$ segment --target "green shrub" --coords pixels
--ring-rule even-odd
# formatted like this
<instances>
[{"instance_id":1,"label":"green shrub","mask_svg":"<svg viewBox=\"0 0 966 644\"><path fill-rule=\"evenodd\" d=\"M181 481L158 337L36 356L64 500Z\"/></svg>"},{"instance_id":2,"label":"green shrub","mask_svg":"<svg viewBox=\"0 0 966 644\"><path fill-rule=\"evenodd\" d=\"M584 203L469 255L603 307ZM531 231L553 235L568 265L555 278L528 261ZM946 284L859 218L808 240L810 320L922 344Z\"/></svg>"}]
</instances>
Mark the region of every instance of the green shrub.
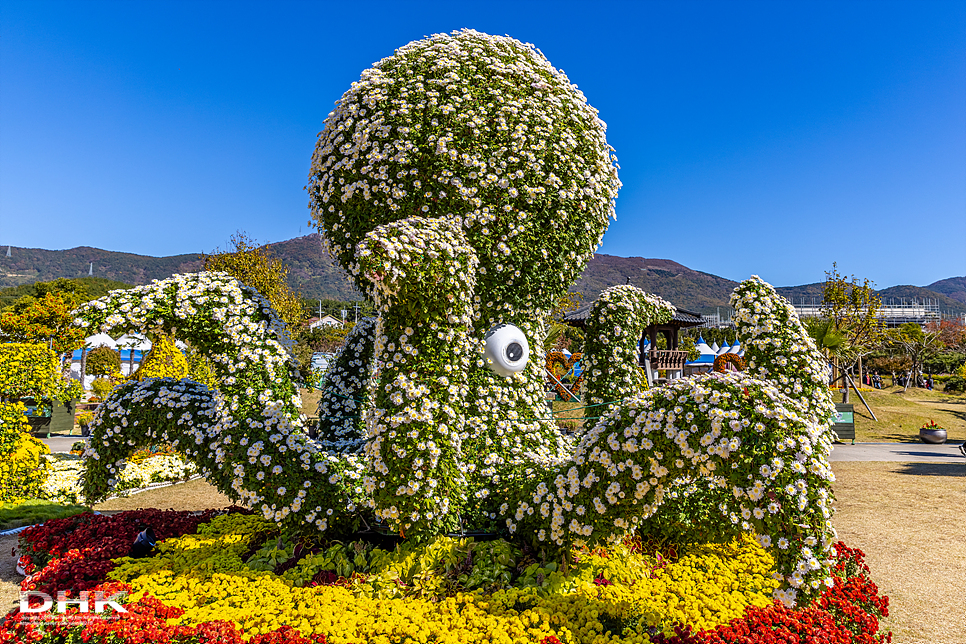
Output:
<instances>
[{"instance_id":1,"label":"green shrub","mask_svg":"<svg viewBox=\"0 0 966 644\"><path fill-rule=\"evenodd\" d=\"M945 393L962 393L966 392L966 379L958 375L949 376L945 381L944 388Z\"/></svg>"},{"instance_id":2,"label":"green shrub","mask_svg":"<svg viewBox=\"0 0 966 644\"><path fill-rule=\"evenodd\" d=\"M95 396L102 400L104 400L112 391L115 385L109 378L96 378L91 385L91 389Z\"/></svg>"},{"instance_id":3,"label":"green shrub","mask_svg":"<svg viewBox=\"0 0 966 644\"><path fill-rule=\"evenodd\" d=\"M121 364L118 352L106 346L102 346L93 349L87 354L85 372L87 375L100 376L112 376L120 373L120 368Z\"/></svg>"}]
</instances>

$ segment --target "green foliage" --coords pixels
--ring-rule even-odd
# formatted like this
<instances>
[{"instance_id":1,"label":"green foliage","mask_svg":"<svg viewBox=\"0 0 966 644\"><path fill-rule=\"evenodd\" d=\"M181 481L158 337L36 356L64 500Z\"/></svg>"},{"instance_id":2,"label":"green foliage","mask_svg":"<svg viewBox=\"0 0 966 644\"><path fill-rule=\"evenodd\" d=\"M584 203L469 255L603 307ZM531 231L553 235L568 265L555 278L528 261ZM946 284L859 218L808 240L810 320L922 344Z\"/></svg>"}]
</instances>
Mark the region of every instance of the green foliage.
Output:
<instances>
[{"instance_id":1,"label":"green foliage","mask_svg":"<svg viewBox=\"0 0 966 644\"><path fill-rule=\"evenodd\" d=\"M57 356L46 346L37 344L7 343L0 345L0 399L12 400L33 399L38 401L54 399L64 403L80 396L80 387L78 383L63 378L59 371Z\"/></svg>"},{"instance_id":2,"label":"green foliage","mask_svg":"<svg viewBox=\"0 0 966 644\"><path fill-rule=\"evenodd\" d=\"M216 251L212 254L204 256L204 266L206 271L214 271L228 273L256 291L266 298L281 319L289 326L293 333L300 329L305 316L301 297L290 289L286 282L288 270L280 260L272 256L266 246L258 246L256 241L250 238L243 232L239 232L231 237L232 249L222 252Z\"/></svg>"},{"instance_id":3,"label":"green foliage","mask_svg":"<svg viewBox=\"0 0 966 644\"><path fill-rule=\"evenodd\" d=\"M115 387L115 383L109 378L96 378L91 384L92 393L101 400L103 400L107 398Z\"/></svg>"},{"instance_id":4,"label":"green foliage","mask_svg":"<svg viewBox=\"0 0 966 644\"><path fill-rule=\"evenodd\" d=\"M186 360L188 365L188 372L186 377L196 382L206 385L213 391L217 390L217 377L209 359L200 351L196 348L189 346L189 350L186 356Z\"/></svg>"},{"instance_id":5,"label":"green foliage","mask_svg":"<svg viewBox=\"0 0 966 644\"><path fill-rule=\"evenodd\" d=\"M42 523L55 519L64 518L85 512L90 511L89 507L73 504L65 504L57 502L38 499L27 499L9 503L0 503L0 531L7 530L23 526Z\"/></svg>"},{"instance_id":6,"label":"green foliage","mask_svg":"<svg viewBox=\"0 0 966 644\"><path fill-rule=\"evenodd\" d=\"M684 351L688 351L688 361L695 361L701 354L696 345L694 338L687 336L679 337L678 349Z\"/></svg>"},{"instance_id":7,"label":"green foliage","mask_svg":"<svg viewBox=\"0 0 966 644\"><path fill-rule=\"evenodd\" d=\"M948 393L962 393L966 392L966 378L956 375L957 376L952 376L947 379L944 384L944 391Z\"/></svg>"},{"instance_id":8,"label":"green foliage","mask_svg":"<svg viewBox=\"0 0 966 644\"><path fill-rule=\"evenodd\" d=\"M403 542L393 550L386 550L364 542L338 543L300 560L294 568L283 574L284 578L300 586L306 585L322 571L330 571L339 577L348 578L356 574L366 576L358 582L357 592L370 596L390 598L404 595L442 597L458 590L492 590L506 587L512 582L521 551L505 540L478 542L471 538L437 537L426 543ZM276 540L272 539L253 558L256 569L269 569L274 554L284 560L291 555L291 547L276 550ZM253 568L251 559L248 566Z\"/></svg>"},{"instance_id":9,"label":"green foliage","mask_svg":"<svg viewBox=\"0 0 966 644\"><path fill-rule=\"evenodd\" d=\"M30 300L24 298L39 299L50 293L72 294L74 300L81 303L104 296L111 290L132 288L130 284L123 282L97 277L84 277L82 278L61 278L45 282L38 282L0 289L0 310L15 305L15 310L22 299L27 304Z\"/></svg>"},{"instance_id":10,"label":"green foliage","mask_svg":"<svg viewBox=\"0 0 966 644\"><path fill-rule=\"evenodd\" d=\"M334 353L342 347L356 323L350 320L343 325L321 325L311 329L307 328L298 334L293 351L299 362L300 373L304 379L311 379L311 358L313 353L318 352Z\"/></svg>"},{"instance_id":11,"label":"green foliage","mask_svg":"<svg viewBox=\"0 0 966 644\"><path fill-rule=\"evenodd\" d=\"M86 374L97 376L112 376L119 375L121 365L119 353L115 350L105 346L101 346L93 349L86 354Z\"/></svg>"},{"instance_id":12,"label":"green foliage","mask_svg":"<svg viewBox=\"0 0 966 644\"><path fill-rule=\"evenodd\" d=\"M46 478L47 473L45 455L50 452L45 444L27 434L28 425L25 415L25 406L21 403L0 402L0 503L14 502L38 496L42 484Z\"/></svg>"},{"instance_id":13,"label":"green foliage","mask_svg":"<svg viewBox=\"0 0 966 644\"><path fill-rule=\"evenodd\" d=\"M879 318L879 312L882 306L881 300L874 290L874 284L867 279L860 282L854 275L849 279L837 273L837 264L833 264L833 269L826 272L826 281L823 288L823 303L822 318L830 322L822 337L825 346L819 345L820 349L826 349L828 355L834 355L847 364L854 363L858 358L868 354L880 346L885 336L885 326ZM816 332L821 331L817 326Z\"/></svg>"}]
</instances>

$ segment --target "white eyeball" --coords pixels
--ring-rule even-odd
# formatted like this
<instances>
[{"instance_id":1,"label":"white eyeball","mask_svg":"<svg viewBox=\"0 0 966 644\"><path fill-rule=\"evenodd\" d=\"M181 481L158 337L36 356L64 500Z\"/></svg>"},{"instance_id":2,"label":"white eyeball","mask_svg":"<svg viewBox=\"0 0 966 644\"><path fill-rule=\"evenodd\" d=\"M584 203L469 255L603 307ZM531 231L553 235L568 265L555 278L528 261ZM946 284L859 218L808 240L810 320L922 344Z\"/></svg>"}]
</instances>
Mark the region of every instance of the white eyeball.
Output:
<instances>
[{"instance_id":1,"label":"white eyeball","mask_svg":"<svg viewBox=\"0 0 966 644\"><path fill-rule=\"evenodd\" d=\"M528 342L525 335L518 327L508 324L498 324L489 330L484 336L485 344L485 356L488 367L496 374L507 377L524 370L527 364L530 352Z\"/></svg>"}]
</instances>

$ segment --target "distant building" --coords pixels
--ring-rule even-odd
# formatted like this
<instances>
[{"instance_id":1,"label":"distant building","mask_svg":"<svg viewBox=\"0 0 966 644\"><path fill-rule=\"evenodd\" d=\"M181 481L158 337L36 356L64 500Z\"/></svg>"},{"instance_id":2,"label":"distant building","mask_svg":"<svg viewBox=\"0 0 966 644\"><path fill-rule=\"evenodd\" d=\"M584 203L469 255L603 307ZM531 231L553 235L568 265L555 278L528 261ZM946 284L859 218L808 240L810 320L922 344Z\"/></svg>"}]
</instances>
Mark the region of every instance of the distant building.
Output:
<instances>
[{"instance_id":1,"label":"distant building","mask_svg":"<svg viewBox=\"0 0 966 644\"><path fill-rule=\"evenodd\" d=\"M328 326L340 326L344 323L340 320L335 318L330 315L326 315L322 318L314 317L310 318L307 323L308 328L313 329L318 328L323 325Z\"/></svg>"},{"instance_id":2,"label":"distant building","mask_svg":"<svg viewBox=\"0 0 966 644\"><path fill-rule=\"evenodd\" d=\"M888 302L884 300L876 318L887 327L897 327L907 323L914 323L923 327L932 322L938 322L942 317L939 301L929 298L919 299L889 298ZM821 317L823 310L823 306L821 298L812 298L810 302L801 297L799 302L791 302L800 318L813 317Z\"/></svg>"}]
</instances>

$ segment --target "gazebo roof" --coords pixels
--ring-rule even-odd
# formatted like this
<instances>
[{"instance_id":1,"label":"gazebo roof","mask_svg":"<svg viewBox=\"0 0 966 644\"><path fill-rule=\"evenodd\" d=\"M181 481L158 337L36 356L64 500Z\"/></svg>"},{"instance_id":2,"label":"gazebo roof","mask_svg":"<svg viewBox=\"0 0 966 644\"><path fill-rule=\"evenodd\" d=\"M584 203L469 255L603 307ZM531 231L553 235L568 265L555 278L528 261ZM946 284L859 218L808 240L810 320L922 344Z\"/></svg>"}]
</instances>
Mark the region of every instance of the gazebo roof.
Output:
<instances>
[{"instance_id":1,"label":"gazebo roof","mask_svg":"<svg viewBox=\"0 0 966 644\"><path fill-rule=\"evenodd\" d=\"M665 326L684 328L699 326L705 322L699 313L694 312L679 308L676 308L675 312L671 320ZM563 321L574 326L584 327L588 318L595 301L584 305L577 309L567 314L563 317Z\"/></svg>"}]
</instances>

